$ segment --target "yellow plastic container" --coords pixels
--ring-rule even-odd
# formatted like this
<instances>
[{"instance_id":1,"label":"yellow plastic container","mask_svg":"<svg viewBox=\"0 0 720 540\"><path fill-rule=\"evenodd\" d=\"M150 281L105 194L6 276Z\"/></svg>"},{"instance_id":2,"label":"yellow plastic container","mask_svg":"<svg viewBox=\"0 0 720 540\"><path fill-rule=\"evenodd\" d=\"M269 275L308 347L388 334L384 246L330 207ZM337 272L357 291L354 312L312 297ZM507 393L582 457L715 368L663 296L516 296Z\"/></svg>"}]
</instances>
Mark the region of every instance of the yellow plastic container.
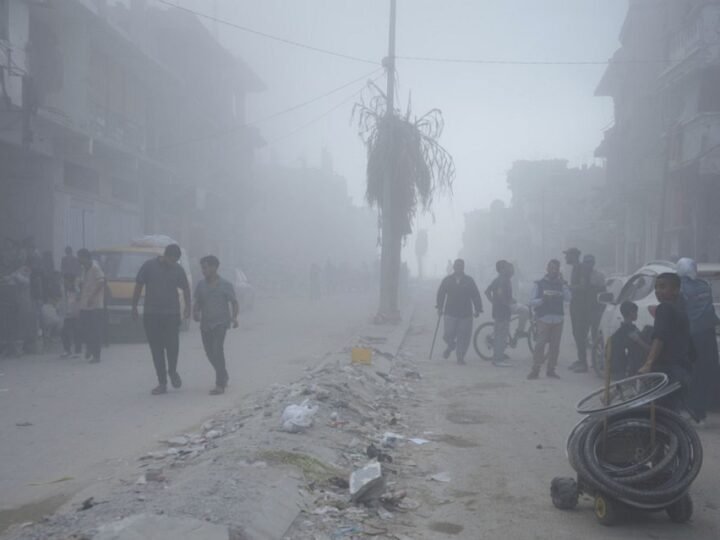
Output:
<instances>
[{"instance_id":1,"label":"yellow plastic container","mask_svg":"<svg viewBox=\"0 0 720 540\"><path fill-rule=\"evenodd\" d=\"M351 362L355 364L372 365L372 350L368 348L357 347L353 347L351 353Z\"/></svg>"}]
</instances>

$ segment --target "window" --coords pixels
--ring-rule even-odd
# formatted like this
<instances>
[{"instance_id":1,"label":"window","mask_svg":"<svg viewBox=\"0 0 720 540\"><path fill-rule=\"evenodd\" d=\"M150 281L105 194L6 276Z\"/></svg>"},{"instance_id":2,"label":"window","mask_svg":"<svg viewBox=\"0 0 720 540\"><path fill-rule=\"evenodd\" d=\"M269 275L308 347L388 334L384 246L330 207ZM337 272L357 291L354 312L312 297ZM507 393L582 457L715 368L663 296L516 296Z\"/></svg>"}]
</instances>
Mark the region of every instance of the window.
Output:
<instances>
[{"instance_id":1,"label":"window","mask_svg":"<svg viewBox=\"0 0 720 540\"><path fill-rule=\"evenodd\" d=\"M140 268L143 264L157 255L156 253L148 252L96 252L94 255L106 276L107 280L124 281L134 281Z\"/></svg>"},{"instance_id":2,"label":"window","mask_svg":"<svg viewBox=\"0 0 720 540\"><path fill-rule=\"evenodd\" d=\"M700 84L699 104L698 105L699 112L720 112L720 70L712 69L704 72L701 79Z\"/></svg>"},{"instance_id":3,"label":"window","mask_svg":"<svg viewBox=\"0 0 720 540\"><path fill-rule=\"evenodd\" d=\"M620 304L625 301L637 302L645 298L654 291L655 276L647 274L638 274L631 278L622 290L618 298L617 303Z\"/></svg>"}]
</instances>

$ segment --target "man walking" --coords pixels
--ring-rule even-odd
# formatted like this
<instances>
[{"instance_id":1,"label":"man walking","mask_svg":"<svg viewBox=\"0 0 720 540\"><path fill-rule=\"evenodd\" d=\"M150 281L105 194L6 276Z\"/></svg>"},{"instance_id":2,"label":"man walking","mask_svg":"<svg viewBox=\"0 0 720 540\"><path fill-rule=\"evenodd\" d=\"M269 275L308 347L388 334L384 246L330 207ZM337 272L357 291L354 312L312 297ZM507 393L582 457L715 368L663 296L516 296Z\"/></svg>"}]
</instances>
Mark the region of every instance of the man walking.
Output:
<instances>
[{"instance_id":1,"label":"man walking","mask_svg":"<svg viewBox=\"0 0 720 540\"><path fill-rule=\"evenodd\" d=\"M447 359L455 349L458 364L465 364L465 356L469 347L472 334L473 320L473 307L475 318L483 311L481 297L475 281L464 273L465 265L463 259L457 259L453 265L453 274L444 278L438 290L436 307L440 315L444 315L444 334L443 338L447 345L442 357Z\"/></svg>"},{"instance_id":2,"label":"man walking","mask_svg":"<svg viewBox=\"0 0 720 540\"><path fill-rule=\"evenodd\" d=\"M69 245L65 249L65 254L62 258L61 263L61 272L63 276L72 275L76 279L81 278L82 267L77 256L73 256L73 250Z\"/></svg>"},{"instance_id":3,"label":"man walking","mask_svg":"<svg viewBox=\"0 0 720 540\"><path fill-rule=\"evenodd\" d=\"M201 267L204 279L198 283L195 294L194 317L200 324L203 347L209 360L215 371L216 375L215 388L209 392L213 395L223 394L228 382L228 376L224 352L224 344L226 333L232 322L233 329L238 327L238 316L239 308L233 285L218 275L219 261L215 255L207 255L200 260ZM229 310L232 306L232 316Z\"/></svg>"},{"instance_id":4,"label":"man walking","mask_svg":"<svg viewBox=\"0 0 720 540\"><path fill-rule=\"evenodd\" d=\"M688 396L688 404L700 426L704 426L707 410L713 394L713 384L718 368L718 349L715 328L718 323L718 318L714 308L712 290L707 281L698 278L696 261L688 258L681 258L677 264L677 272L681 280L681 291L686 313L689 320L690 334L695 353L695 361L693 367Z\"/></svg>"},{"instance_id":5,"label":"man walking","mask_svg":"<svg viewBox=\"0 0 720 540\"><path fill-rule=\"evenodd\" d=\"M178 289L182 290L184 301L184 318L190 318L190 289L185 271L178 263L181 257L180 247L176 244L170 244L165 249L163 255L145 262L138 272L132 303L132 317L138 319L138 303L144 287L145 289L143 322L159 384L151 391L153 395L165 394L167 390L167 381L168 375L174 388L181 388L182 381L177 371L179 349L180 305Z\"/></svg>"},{"instance_id":6,"label":"man walking","mask_svg":"<svg viewBox=\"0 0 720 540\"><path fill-rule=\"evenodd\" d=\"M527 378L531 380L538 378L540 370L546 358L545 350L548 345L546 376L550 378L559 378L556 371L564 320L564 302L571 302L571 292L560 273L560 262L555 259L549 261L545 277L535 283L530 304L533 308L536 316L537 338L534 351L533 366Z\"/></svg>"},{"instance_id":7,"label":"man walking","mask_svg":"<svg viewBox=\"0 0 720 540\"><path fill-rule=\"evenodd\" d=\"M82 248L77 253L80 264L84 270L82 280L78 304L79 314L79 322L86 346L86 359L90 359L90 363L100 363L103 326L105 276L98 263L92 259L89 250Z\"/></svg>"}]
</instances>

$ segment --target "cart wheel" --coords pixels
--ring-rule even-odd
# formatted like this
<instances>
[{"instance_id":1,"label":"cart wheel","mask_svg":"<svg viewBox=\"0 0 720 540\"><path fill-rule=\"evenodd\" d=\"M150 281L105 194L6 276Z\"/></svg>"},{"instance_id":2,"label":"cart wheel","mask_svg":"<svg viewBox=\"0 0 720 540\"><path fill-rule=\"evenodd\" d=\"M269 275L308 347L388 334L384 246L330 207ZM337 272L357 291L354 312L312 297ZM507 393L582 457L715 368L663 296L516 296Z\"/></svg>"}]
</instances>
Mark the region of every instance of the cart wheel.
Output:
<instances>
[{"instance_id":1,"label":"cart wheel","mask_svg":"<svg viewBox=\"0 0 720 540\"><path fill-rule=\"evenodd\" d=\"M598 494L595 498L594 511L598 522L606 526L611 526L617 524L623 518L624 510L622 504L602 494Z\"/></svg>"},{"instance_id":2,"label":"cart wheel","mask_svg":"<svg viewBox=\"0 0 720 540\"><path fill-rule=\"evenodd\" d=\"M577 483L574 478L560 477L555 477L551 483L551 496L554 506L559 509L566 510L572 510L577 506L579 497L579 491Z\"/></svg>"},{"instance_id":3,"label":"cart wheel","mask_svg":"<svg viewBox=\"0 0 720 540\"><path fill-rule=\"evenodd\" d=\"M671 521L678 523L686 523L691 519L693 512L693 501L689 494L685 494L682 498L674 503L666 509L666 511Z\"/></svg>"}]
</instances>

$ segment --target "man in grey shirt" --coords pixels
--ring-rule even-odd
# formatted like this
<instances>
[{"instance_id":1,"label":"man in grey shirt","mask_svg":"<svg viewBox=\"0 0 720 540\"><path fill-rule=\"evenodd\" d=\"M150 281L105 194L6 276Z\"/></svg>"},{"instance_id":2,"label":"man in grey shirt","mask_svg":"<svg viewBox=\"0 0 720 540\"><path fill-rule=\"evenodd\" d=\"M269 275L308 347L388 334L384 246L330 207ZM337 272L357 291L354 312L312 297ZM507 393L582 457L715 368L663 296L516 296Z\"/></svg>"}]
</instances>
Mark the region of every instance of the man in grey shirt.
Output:
<instances>
[{"instance_id":1,"label":"man in grey shirt","mask_svg":"<svg viewBox=\"0 0 720 540\"><path fill-rule=\"evenodd\" d=\"M233 285L218 275L219 261L215 255L207 255L200 260L201 267L204 279L198 283L195 294L194 317L200 324L203 346L208 358L216 373L216 387L210 391L211 395L223 394L228 381L224 351L224 342L227 330L231 324L234 329L238 327L238 316L239 308ZM229 308L232 307L232 316Z\"/></svg>"}]
</instances>

